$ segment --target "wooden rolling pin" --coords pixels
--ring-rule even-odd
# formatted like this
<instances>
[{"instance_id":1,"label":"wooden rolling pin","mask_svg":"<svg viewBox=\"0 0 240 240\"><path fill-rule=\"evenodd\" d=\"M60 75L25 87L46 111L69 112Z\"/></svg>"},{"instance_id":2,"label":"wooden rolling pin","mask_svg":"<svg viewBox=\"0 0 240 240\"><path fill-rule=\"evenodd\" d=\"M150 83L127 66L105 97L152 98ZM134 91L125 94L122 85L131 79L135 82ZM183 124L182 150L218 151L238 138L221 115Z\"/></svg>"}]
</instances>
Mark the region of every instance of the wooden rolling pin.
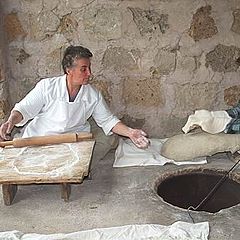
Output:
<instances>
[{"instance_id":1,"label":"wooden rolling pin","mask_svg":"<svg viewBox=\"0 0 240 240\"><path fill-rule=\"evenodd\" d=\"M93 137L92 133L84 132L80 133L72 133L55 135L43 136L34 137L22 138L16 138L11 141L8 141L0 142L0 147L11 146L18 148L19 147L33 146L37 146L51 144L67 143L71 143L85 140L89 140L93 138Z\"/></svg>"}]
</instances>

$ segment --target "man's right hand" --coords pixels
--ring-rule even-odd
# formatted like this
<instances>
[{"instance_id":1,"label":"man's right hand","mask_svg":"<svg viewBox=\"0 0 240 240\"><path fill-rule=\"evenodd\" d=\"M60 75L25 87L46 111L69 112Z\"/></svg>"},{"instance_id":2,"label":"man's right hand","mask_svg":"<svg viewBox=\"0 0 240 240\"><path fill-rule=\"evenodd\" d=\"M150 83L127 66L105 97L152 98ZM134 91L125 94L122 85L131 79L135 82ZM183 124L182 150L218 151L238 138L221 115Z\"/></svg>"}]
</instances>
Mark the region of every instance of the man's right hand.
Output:
<instances>
[{"instance_id":1,"label":"man's right hand","mask_svg":"<svg viewBox=\"0 0 240 240\"><path fill-rule=\"evenodd\" d=\"M16 124L18 124L23 119L23 115L18 111L16 110L12 110L10 115L7 121L0 126L0 140L10 140L10 136L11 132L15 125Z\"/></svg>"},{"instance_id":2,"label":"man's right hand","mask_svg":"<svg viewBox=\"0 0 240 240\"><path fill-rule=\"evenodd\" d=\"M10 136L11 132L14 127L14 126L13 122L8 120L7 122L3 123L0 127L0 140L10 140Z\"/></svg>"}]
</instances>

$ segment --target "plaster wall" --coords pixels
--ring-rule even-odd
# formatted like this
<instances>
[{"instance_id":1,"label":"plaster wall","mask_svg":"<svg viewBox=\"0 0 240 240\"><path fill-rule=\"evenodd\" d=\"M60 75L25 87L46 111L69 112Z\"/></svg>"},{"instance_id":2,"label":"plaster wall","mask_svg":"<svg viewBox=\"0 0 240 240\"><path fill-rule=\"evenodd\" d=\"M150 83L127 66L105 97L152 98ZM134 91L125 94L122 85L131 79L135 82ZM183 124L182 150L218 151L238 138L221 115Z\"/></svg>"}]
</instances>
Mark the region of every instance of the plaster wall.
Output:
<instances>
[{"instance_id":1,"label":"plaster wall","mask_svg":"<svg viewBox=\"0 0 240 240\"><path fill-rule=\"evenodd\" d=\"M0 34L0 123L1 123L5 120L7 113L8 115L9 108L8 95L9 97L8 90L8 84L7 80L9 79L8 77L8 73L6 69L6 63L7 65L6 56L6 50L4 42L4 34ZM1 7L0 10L0 33L3 33L3 17Z\"/></svg>"},{"instance_id":2,"label":"plaster wall","mask_svg":"<svg viewBox=\"0 0 240 240\"><path fill-rule=\"evenodd\" d=\"M2 48L10 49L5 58L0 51L1 72L0 89L0 99L4 99L3 83L7 82L9 86L11 106L22 98L40 79L62 74L61 65L61 60L64 49L69 45L82 45L89 48L93 52L94 56L92 63L93 77L92 83L102 91L112 111L127 124L136 127L140 127L147 131L151 137L161 137L170 136L181 131L181 127L185 124L188 115L197 109L222 110L236 104L239 99L240 89L239 79L240 51L240 1L234 0L152 0L148 1L134 0L27 0L6 0L1 2L3 14L1 15L5 42L0 42ZM7 80L2 76L5 71L9 72ZM0 103L0 118L3 111L3 107ZM4 63L8 69L3 70Z\"/></svg>"}]
</instances>

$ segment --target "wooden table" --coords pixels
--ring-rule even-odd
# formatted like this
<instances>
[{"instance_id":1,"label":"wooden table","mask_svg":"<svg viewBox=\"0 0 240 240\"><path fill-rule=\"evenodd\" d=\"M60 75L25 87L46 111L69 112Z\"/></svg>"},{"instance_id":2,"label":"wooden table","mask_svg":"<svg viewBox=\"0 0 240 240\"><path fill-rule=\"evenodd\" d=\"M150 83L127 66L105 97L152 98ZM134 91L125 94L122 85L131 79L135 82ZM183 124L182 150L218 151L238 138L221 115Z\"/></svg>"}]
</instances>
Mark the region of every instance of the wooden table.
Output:
<instances>
[{"instance_id":1,"label":"wooden table","mask_svg":"<svg viewBox=\"0 0 240 240\"><path fill-rule=\"evenodd\" d=\"M17 184L34 184L57 183L61 184L61 196L65 201L69 200L71 189L70 183L81 183L84 177L88 175L92 153L95 142L93 139L89 141L85 141L74 143L50 145L44 146L30 147L16 148L10 147L0 148L0 184L2 184L3 199L5 205L11 205L17 191Z\"/></svg>"}]
</instances>

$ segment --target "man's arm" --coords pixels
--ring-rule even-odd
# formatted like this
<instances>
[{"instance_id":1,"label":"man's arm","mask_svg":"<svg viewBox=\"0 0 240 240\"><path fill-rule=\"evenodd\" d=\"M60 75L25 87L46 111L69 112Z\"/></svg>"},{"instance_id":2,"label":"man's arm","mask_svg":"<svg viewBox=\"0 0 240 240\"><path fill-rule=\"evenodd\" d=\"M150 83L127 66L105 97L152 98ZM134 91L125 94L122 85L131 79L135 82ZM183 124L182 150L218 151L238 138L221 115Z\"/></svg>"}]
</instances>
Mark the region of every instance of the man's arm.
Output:
<instances>
[{"instance_id":1,"label":"man's arm","mask_svg":"<svg viewBox=\"0 0 240 240\"><path fill-rule=\"evenodd\" d=\"M136 146L140 148L145 148L149 145L149 141L147 137L146 138L147 135L143 130L139 129L133 129L129 127L124 124L111 113L101 93L99 92L98 91L99 99L98 103L93 112L93 117L96 122L97 122L98 126L102 127L106 135L108 135L111 131L119 135L126 136L124 137L129 137Z\"/></svg>"},{"instance_id":2,"label":"man's arm","mask_svg":"<svg viewBox=\"0 0 240 240\"><path fill-rule=\"evenodd\" d=\"M121 135L127 137L129 137L136 146L140 148L144 148L148 147L149 143L149 139L148 141L147 135L143 130L139 129L134 129L127 126L121 122L119 122L112 128L112 132L117 133L115 134Z\"/></svg>"},{"instance_id":3,"label":"man's arm","mask_svg":"<svg viewBox=\"0 0 240 240\"><path fill-rule=\"evenodd\" d=\"M19 111L13 110L10 115L7 121L0 126L0 138L4 140L9 140L10 138L9 134L10 134L12 130L15 125L22 121L23 117L21 113Z\"/></svg>"},{"instance_id":4,"label":"man's arm","mask_svg":"<svg viewBox=\"0 0 240 240\"><path fill-rule=\"evenodd\" d=\"M45 81L41 80L42 81L38 82L34 88L18 103L15 104L7 121L0 126L0 140L9 140L10 138L9 134L10 134L14 126L18 124L22 126L27 123L27 121L34 118L41 110L44 105L45 102L44 97L45 92L46 94L45 84L44 86Z\"/></svg>"}]
</instances>

